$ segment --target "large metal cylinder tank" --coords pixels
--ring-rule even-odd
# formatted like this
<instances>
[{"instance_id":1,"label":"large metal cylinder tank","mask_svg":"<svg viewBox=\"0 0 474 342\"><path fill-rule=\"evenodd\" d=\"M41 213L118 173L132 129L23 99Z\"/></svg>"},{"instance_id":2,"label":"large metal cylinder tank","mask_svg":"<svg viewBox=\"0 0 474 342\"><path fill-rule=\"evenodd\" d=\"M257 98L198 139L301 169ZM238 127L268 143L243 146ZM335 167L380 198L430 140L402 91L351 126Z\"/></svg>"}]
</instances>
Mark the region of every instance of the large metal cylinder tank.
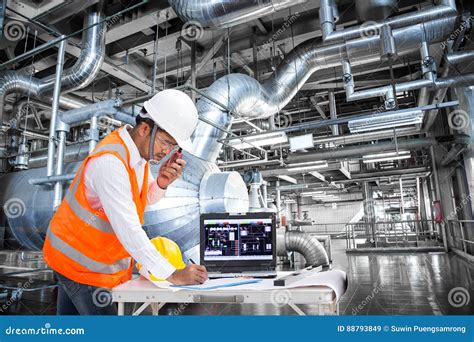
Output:
<instances>
[{"instance_id":1,"label":"large metal cylinder tank","mask_svg":"<svg viewBox=\"0 0 474 342\"><path fill-rule=\"evenodd\" d=\"M11 236L24 248L30 250L41 250L43 245L48 226L53 214L52 210L53 206L53 187L50 185L31 185L29 182L30 179L46 177L46 168L40 168L9 173L2 177L0 191L0 203L3 209L0 213L0 220L7 223L7 233ZM80 164L76 162L65 165L65 173L72 173L76 171Z\"/></svg>"},{"instance_id":2,"label":"large metal cylinder tank","mask_svg":"<svg viewBox=\"0 0 474 342\"><path fill-rule=\"evenodd\" d=\"M199 236L200 214L211 212L247 212L249 203L246 185L240 175L236 172L220 172L216 164L202 160L184 151L183 158L187 163L183 176L172 184L168 189L165 197L156 204L147 207L144 228L150 238L157 236L165 236L177 242L183 252L186 259L199 260ZM152 168L153 175L157 174L160 164Z\"/></svg>"},{"instance_id":3,"label":"large metal cylinder tank","mask_svg":"<svg viewBox=\"0 0 474 342\"><path fill-rule=\"evenodd\" d=\"M237 172L221 172L215 164L200 159L185 152L182 157L187 163L183 176L170 185L164 198L156 204L146 208L144 229L150 238L158 236L165 236L177 242L186 258L191 257L198 259L199 231L199 217L202 212L248 212L248 196L245 183ZM46 176L46 167L18 172L10 173L2 178L2 186L0 190L0 202L3 207L3 214L7 222L8 231L23 248L31 250L41 250L44 242L44 237L53 214L53 190L51 185L31 185L28 180ZM74 173L79 168L80 162L66 164L65 173ZM151 168L153 175L157 175L161 163Z\"/></svg>"}]
</instances>

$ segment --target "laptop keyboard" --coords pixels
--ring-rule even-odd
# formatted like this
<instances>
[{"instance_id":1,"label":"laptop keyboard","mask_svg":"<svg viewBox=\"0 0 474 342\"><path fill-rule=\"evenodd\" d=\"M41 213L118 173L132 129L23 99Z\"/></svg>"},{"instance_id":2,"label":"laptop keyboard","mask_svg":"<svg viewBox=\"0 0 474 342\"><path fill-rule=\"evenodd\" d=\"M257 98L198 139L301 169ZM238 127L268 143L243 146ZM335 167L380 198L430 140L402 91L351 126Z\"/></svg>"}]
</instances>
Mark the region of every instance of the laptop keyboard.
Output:
<instances>
[{"instance_id":1,"label":"laptop keyboard","mask_svg":"<svg viewBox=\"0 0 474 342\"><path fill-rule=\"evenodd\" d=\"M208 273L208 277L212 279L213 278L230 278L243 277L264 278L272 278L276 277L277 273L276 272L266 271L255 271L251 272L244 272L230 273L210 272Z\"/></svg>"}]
</instances>

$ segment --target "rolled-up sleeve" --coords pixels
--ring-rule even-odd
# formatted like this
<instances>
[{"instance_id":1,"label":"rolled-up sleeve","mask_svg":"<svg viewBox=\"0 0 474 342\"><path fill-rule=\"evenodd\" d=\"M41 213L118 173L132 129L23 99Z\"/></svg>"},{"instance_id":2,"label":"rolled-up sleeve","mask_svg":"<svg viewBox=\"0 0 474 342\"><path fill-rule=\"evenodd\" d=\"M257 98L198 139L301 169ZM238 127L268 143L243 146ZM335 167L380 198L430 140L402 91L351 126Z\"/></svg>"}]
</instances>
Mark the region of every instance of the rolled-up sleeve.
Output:
<instances>
[{"instance_id":1,"label":"rolled-up sleeve","mask_svg":"<svg viewBox=\"0 0 474 342\"><path fill-rule=\"evenodd\" d=\"M116 235L123 246L137 262L141 264L145 267L156 277L166 279L176 270L155 248L142 228L132 194L129 178L125 167L121 161L116 157L112 155L105 155L92 159L88 164L85 172L86 182L86 187L90 186L92 191L96 193ZM160 197L159 191L155 191L155 196Z\"/></svg>"}]
</instances>

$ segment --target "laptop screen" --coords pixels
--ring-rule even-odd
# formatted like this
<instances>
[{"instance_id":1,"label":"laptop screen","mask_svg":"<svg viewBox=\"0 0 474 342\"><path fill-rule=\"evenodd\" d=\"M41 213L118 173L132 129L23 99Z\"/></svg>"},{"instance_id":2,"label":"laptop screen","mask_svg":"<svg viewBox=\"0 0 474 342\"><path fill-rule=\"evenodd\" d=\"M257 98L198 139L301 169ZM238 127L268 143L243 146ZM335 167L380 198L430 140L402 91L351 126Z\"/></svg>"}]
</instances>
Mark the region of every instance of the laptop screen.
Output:
<instances>
[{"instance_id":1,"label":"laptop screen","mask_svg":"<svg viewBox=\"0 0 474 342\"><path fill-rule=\"evenodd\" d=\"M203 220L204 240L204 261L226 261L239 260L243 261L248 260L273 260L273 243L274 239L273 220L270 216L261 218L233 218L211 219L206 218Z\"/></svg>"}]
</instances>

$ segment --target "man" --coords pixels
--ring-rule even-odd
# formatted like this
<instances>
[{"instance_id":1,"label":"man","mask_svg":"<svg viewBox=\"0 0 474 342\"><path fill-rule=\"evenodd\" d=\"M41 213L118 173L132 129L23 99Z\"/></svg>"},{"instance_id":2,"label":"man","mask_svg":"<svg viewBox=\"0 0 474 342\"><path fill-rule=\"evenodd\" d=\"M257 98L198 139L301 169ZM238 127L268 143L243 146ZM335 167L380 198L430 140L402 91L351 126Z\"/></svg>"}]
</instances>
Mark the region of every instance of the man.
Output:
<instances>
[{"instance_id":1,"label":"man","mask_svg":"<svg viewBox=\"0 0 474 342\"><path fill-rule=\"evenodd\" d=\"M198 118L195 104L185 93L175 90L164 90L145 102L142 111L137 117L135 127L126 126L110 134L99 143L96 148L82 163L67 193L50 224L44 246L44 260L54 271L59 281L58 304L58 314L64 315L71 314L117 314L116 306L110 301L104 303L104 294L101 288L110 289L130 279L134 259L149 270L155 277L165 279L175 284L201 284L207 279L207 271L203 266L191 265L178 271L155 249L142 228L145 206L156 202L163 197L167 187L181 175L186 162L180 158L169 165L163 163L155 180L149 171L148 162L158 162L178 146L188 151L191 146L190 138L197 124ZM106 298L111 296L106 292Z\"/></svg>"}]
</instances>

